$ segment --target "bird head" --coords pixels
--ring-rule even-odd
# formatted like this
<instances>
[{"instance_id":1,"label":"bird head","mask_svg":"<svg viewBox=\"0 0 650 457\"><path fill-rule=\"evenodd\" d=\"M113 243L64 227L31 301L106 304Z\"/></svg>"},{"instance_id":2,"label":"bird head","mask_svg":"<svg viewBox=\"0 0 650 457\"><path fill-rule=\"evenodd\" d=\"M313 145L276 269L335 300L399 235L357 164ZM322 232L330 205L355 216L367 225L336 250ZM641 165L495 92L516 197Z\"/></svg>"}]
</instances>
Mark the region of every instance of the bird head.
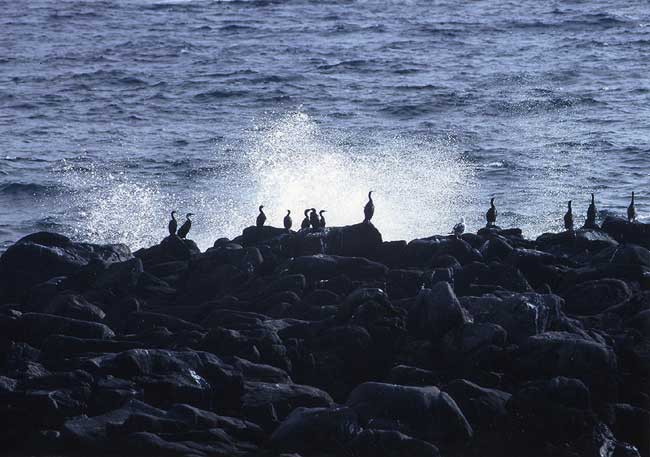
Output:
<instances>
[{"instance_id":1,"label":"bird head","mask_svg":"<svg viewBox=\"0 0 650 457\"><path fill-rule=\"evenodd\" d=\"M194 213L187 213L186 215L186 219L187 217L188 219L192 216L194 216Z\"/></svg>"},{"instance_id":2,"label":"bird head","mask_svg":"<svg viewBox=\"0 0 650 457\"><path fill-rule=\"evenodd\" d=\"M328 211L327 210L323 210L319 211L319 214L323 215L321 214Z\"/></svg>"},{"instance_id":3,"label":"bird head","mask_svg":"<svg viewBox=\"0 0 650 457\"><path fill-rule=\"evenodd\" d=\"M291 210L287 210L287 215L290 215L291 214Z\"/></svg>"},{"instance_id":4,"label":"bird head","mask_svg":"<svg viewBox=\"0 0 650 457\"><path fill-rule=\"evenodd\" d=\"M304 215L307 216L310 210L309 208L304 210Z\"/></svg>"},{"instance_id":5,"label":"bird head","mask_svg":"<svg viewBox=\"0 0 650 457\"><path fill-rule=\"evenodd\" d=\"M495 198L491 198L490 203L492 205L494 205L494 202Z\"/></svg>"},{"instance_id":6,"label":"bird head","mask_svg":"<svg viewBox=\"0 0 650 457\"><path fill-rule=\"evenodd\" d=\"M174 209L171 213L172 217L174 217L177 213L176 209L175 211Z\"/></svg>"},{"instance_id":7,"label":"bird head","mask_svg":"<svg viewBox=\"0 0 650 457\"><path fill-rule=\"evenodd\" d=\"M568 202L568 207L570 210L572 203L572 202L570 199Z\"/></svg>"},{"instance_id":8,"label":"bird head","mask_svg":"<svg viewBox=\"0 0 650 457\"><path fill-rule=\"evenodd\" d=\"M263 209L265 207L263 206L265 205L260 205L259 208L260 213Z\"/></svg>"},{"instance_id":9,"label":"bird head","mask_svg":"<svg viewBox=\"0 0 650 457\"><path fill-rule=\"evenodd\" d=\"M368 197L370 199L371 199L371 195L374 191L372 189L370 192L369 190Z\"/></svg>"}]
</instances>

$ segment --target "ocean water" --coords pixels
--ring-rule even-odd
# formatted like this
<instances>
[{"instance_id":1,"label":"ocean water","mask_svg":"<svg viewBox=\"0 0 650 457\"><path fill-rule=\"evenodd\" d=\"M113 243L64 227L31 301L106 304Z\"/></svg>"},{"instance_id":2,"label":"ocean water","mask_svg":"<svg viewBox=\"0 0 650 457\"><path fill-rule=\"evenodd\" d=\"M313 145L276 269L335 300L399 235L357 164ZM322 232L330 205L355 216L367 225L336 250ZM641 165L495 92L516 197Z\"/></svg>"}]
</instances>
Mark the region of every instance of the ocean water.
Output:
<instances>
[{"instance_id":1,"label":"ocean water","mask_svg":"<svg viewBox=\"0 0 650 457\"><path fill-rule=\"evenodd\" d=\"M568 1L366 1L48 0L0 1L0 247L36 230L55 230L81 240L125 242L138 249L164 238L170 210L196 213L191 236L205 249L221 236L234 237L255 220L258 205L264 204L271 224L280 226L288 208L299 225L304 207L325 208L329 225L360 222L368 190L375 190L376 224L386 239L408 239L447 232L462 215L471 231L482 227L490 197L496 197L500 226L521 226L528 237L560 228L567 200L572 199L578 223L584 216L591 192L595 192L601 214L624 214L632 190L637 192L637 209L645 220L650 212L650 8L646 0Z\"/></svg>"}]
</instances>

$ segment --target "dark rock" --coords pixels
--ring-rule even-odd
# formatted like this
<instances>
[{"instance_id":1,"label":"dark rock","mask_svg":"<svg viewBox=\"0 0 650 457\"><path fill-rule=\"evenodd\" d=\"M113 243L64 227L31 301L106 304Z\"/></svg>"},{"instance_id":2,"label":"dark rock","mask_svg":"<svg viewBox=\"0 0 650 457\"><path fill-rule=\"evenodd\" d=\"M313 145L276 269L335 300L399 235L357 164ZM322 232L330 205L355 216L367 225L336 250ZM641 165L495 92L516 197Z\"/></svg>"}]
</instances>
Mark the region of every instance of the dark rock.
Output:
<instances>
[{"instance_id":1,"label":"dark rock","mask_svg":"<svg viewBox=\"0 0 650 457\"><path fill-rule=\"evenodd\" d=\"M618 403L607 406L606 411L607 419L607 423L618 439L631 444L638 448L641 455L645 456L650 455L650 440L648 434L648 430L650 430L650 411L627 404Z\"/></svg>"},{"instance_id":2,"label":"dark rock","mask_svg":"<svg viewBox=\"0 0 650 457\"><path fill-rule=\"evenodd\" d=\"M618 441L614 436L609 428L603 423L598 423L588 432L580 438L576 446L579 455L586 457L640 457L638 450L634 447L626 443Z\"/></svg>"},{"instance_id":3,"label":"dark rock","mask_svg":"<svg viewBox=\"0 0 650 457\"><path fill-rule=\"evenodd\" d=\"M464 266L462 270L455 275L455 283L456 289L459 295L465 295L471 285L482 285L499 286L507 290L515 292L529 292L533 290L521 271L511 265L497 262L491 262L487 265L479 262L474 262Z\"/></svg>"},{"instance_id":4,"label":"dark rock","mask_svg":"<svg viewBox=\"0 0 650 457\"><path fill-rule=\"evenodd\" d=\"M164 327L173 332L195 330L200 331L204 329L200 325L164 314L141 311L132 313L128 316L127 330L128 332L137 333L159 327Z\"/></svg>"},{"instance_id":5,"label":"dark rock","mask_svg":"<svg viewBox=\"0 0 650 457\"><path fill-rule=\"evenodd\" d=\"M507 333L500 325L489 323L466 323L453 329L445 335L442 341L442 351L452 360L456 360L463 359L472 353L488 346L493 345L501 347L505 346L507 338Z\"/></svg>"},{"instance_id":6,"label":"dark rock","mask_svg":"<svg viewBox=\"0 0 650 457\"><path fill-rule=\"evenodd\" d=\"M618 241L621 242L638 244L650 250L650 224L636 223L632 223L620 218L612 217L607 217L602 225L602 230L606 232Z\"/></svg>"},{"instance_id":7,"label":"dark rock","mask_svg":"<svg viewBox=\"0 0 650 457\"><path fill-rule=\"evenodd\" d=\"M79 338L102 339L109 339L115 336L114 332L108 327L101 323L85 321L47 314L31 313L24 313L17 321L17 330L21 340L37 346L41 346L45 339L52 335L66 335Z\"/></svg>"},{"instance_id":8,"label":"dark rock","mask_svg":"<svg viewBox=\"0 0 650 457\"><path fill-rule=\"evenodd\" d=\"M3 279L0 294L1 301L23 301L27 299L30 291L33 286L58 276L67 276L77 271L92 260L107 262L119 262L133 258L129 249L126 245L101 245L86 243L77 243L64 236L47 232L39 232L25 237L8 248L0 258L0 275Z\"/></svg>"},{"instance_id":9,"label":"dark rock","mask_svg":"<svg viewBox=\"0 0 650 457\"><path fill-rule=\"evenodd\" d=\"M391 369L388 379L388 382L395 384L417 386L437 386L441 384L441 380L439 375L433 371L415 367L404 365L397 365Z\"/></svg>"},{"instance_id":10,"label":"dark rock","mask_svg":"<svg viewBox=\"0 0 650 457\"><path fill-rule=\"evenodd\" d=\"M315 255L294 258L289 264L289 272L302 274L311 282L318 280L331 279L341 275L345 275L353 279L363 280L366 279L384 279L388 271L387 267L381 264L359 257L343 257L331 255Z\"/></svg>"},{"instance_id":11,"label":"dark rock","mask_svg":"<svg viewBox=\"0 0 650 457\"><path fill-rule=\"evenodd\" d=\"M618 393L617 370L617 358L613 349L602 343L586 339L578 335L562 332L549 332L529 337L521 347L517 357L515 369L524 379L534 379L553 376L565 376L579 379L589 387L595 400L601 401L616 398Z\"/></svg>"},{"instance_id":12,"label":"dark rock","mask_svg":"<svg viewBox=\"0 0 650 457\"><path fill-rule=\"evenodd\" d=\"M382 430L366 429L357 435L355 439L348 446L353 455L361 457L396 457L400 456L419 457L439 457L440 455L438 448L428 442L416 439L394 430Z\"/></svg>"},{"instance_id":13,"label":"dark rock","mask_svg":"<svg viewBox=\"0 0 650 457\"><path fill-rule=\"evenodd\" d=\"M194 255L201 253L195 242L187 239L182 239L176 236L168 236L162 240L160 244L144 249L140 249L133 254L142 260L145 267L148 268L153 265L159 265L167 262L182 261L187 261Z\"/></svg>"},{"instance_id":14,"label":"dark rock","mask_svg":"<svg viewBox=\"0 0 650 457\"><path fill-rule=\"evenodd\" d=\"M515 437L522 447L538 448L548 441L558 444L568 442L590 431L595 424L596 420L595 415L591 409L590 394L589 390L580 380L561 377L556 377L549 380L536 381L526 384L513 395L507 405Z\"/></svg>"},{"instance_id":15,"label":"dark rock","mask_svg":"<svg viewBox=\"0 0 650 457\"><path fill-rule=\"evenodd\" d=\"M544 295L532 293L520 294L504 293L496 295L485 295L481 297L461 297L460 301L463 307L467 309L477 323L490 323L497 324L505 329L510 341L516 344L523 342L530 336L545 332L559 316L562 300L554 295Z\"/></svg>"},{"instance_id":16,"label":"dark rock","mask_svg":"<svg viewBox=\"0 0 650 457\"><path fill-rule=\"evenodd\" d=\"M334 403L330 395L319 389L309 386L294 384L285 384L254 382L246 382L244 394L241 399L243 416L247 419L258 424L267 431L271 431L297 407L331 407Z\"/></svg>"},{"instance_id":17,"label":"dark rock","mask_svg":"<svg viewBox=\"0 0 650 457\"><path fill-rule=\"evenodd\" d=\"M234 357L232 363L233 366L241 372L244 378L248 381L285 384L290 384L293 382L285 370L268 365L255 363L238 357Z\"/></svg>"},{"instance_id":18,"label":"dark rock","mask_svg":"<svg viewBox=\"0 0 650 457\"><path fill-rule=\"evenodd\" d=\"M498 430L505 424L505 420L508 414L506 406L511 397L511 394L496 389L492 389L481 387L467 380L459 379L447 384L445 388L458 405L476 433L484 436L489 439L489 434Z\"/></svg>"},{"instance_id":19,"label":"dark rock","mask_svg":"<svg viewBox=\"0 0 650 457\"><path fill-rule=\"evenodd\" d=\"M134 349L123 352L96 357L87 361L84 366L89 372L117 377L135 381L143 388L144 398L146 402L159 407L166 407L174 403L187 403L197 406L212 407L217 404L224 410L238 407L242 388L242 378L241 373L212 354L196 351L171 351L156 349L145 350L141 349Z\"/></svg>"},{"instance_id":20,"label":"dark rock","mask_svg":"<svg viewBox=\"0 0 650 457\"><path fill-rule=\"evenodd\" d=\"M462 443L472 438L473 434L471 427L456 404L450 396L435 387L422 387L402 386L372 382L367 382L356 387L346 401L346 405L352 408L358 413L360 421L363 427L393 429L430 442L446 444Z\"/></svg>"},{"instance_id":21,"label":"dark rock","mask_svg":"<svg viewBox=\"0 0 650 457\"><path fill-rule=\"evenodd\" d=\"M352 257L373 257L382 244L382 237L380 233L371 222L341 227L332 227L327 230L327 237L326 252L333 255Z\"/></svg>"},{"instance_id":22,"label":"dark rock","mask_svg":"<svg viewBox=\"0 0 650 457\"><path fill-rule=\"evenodd\" d=\"M563 295L566 303L565 308L567 312L574 315L594 315L600 313L610 307L618 305L631 297L632 293L626 283L620 280L614 279L600 279L602 280L589 281L581 283L566 291Z\"/></svg>"},{"instance_id":23,"label":"dark rock","mask_svg":"<svg viewBox=\"0 0 650 457\"><path fill-rule=\"evenodd\" d=\"M347 407L327 408L311 408L299 407L292 411L290 415L278 426L271 436L270 444L273 449L282 452L302 452L306 453L317 452L338 452L360 432L361 428L358 423L357 413L352 409Z\"/></svg>"},{"instance_id":24,"label":"dark rock","mask_svg":"<svg viewBox=\"0 0 650 457\"><path fill-rule=\"evenodd\" d=\"M388 274L388 279L387 290L391 298L397 299L416 296L424 282L424 272L419 270L390 270Z\"/></svg>"},{"instance_id":25,"label":"dark rock","mask_svg":"<svg viewBox=\"0 0 650 457\"><path fill-rule=\"evenodd\" d=\"M513 248L509 242L504 238L499 236L495 236L490 239L482 246L480 251L485 259L488 261L503 261L513 252Z\"/></svg>"},{"instance_id":26,"label":"dark rock","mask_svg":"<svg viewBox=\"0 0 650 457\"><path fill-rule=\"evenodd\" d=\"M415 305L411 309L408 314L408 328L410 333L416 337L437 339L441 337L450 330L465 323L471 321L471 316L463 309L450 285L444 282L438 282L430 289L422 289L418 295Z\"/></svg>"},{"instance_id":27,"label":"dark rock","mask_svg":"<svg viewBox=\"0 0 650 457\"><path fill-rule=\"evenodd\" d=\"M49 303L39 306L30 306L30 310L37 313L50 314L81 320L99 322L103 320L106 316L103 310L97 306L91 303L81 295L69 293L65 293L55 296Z\"/></svg>"}]
</instances>

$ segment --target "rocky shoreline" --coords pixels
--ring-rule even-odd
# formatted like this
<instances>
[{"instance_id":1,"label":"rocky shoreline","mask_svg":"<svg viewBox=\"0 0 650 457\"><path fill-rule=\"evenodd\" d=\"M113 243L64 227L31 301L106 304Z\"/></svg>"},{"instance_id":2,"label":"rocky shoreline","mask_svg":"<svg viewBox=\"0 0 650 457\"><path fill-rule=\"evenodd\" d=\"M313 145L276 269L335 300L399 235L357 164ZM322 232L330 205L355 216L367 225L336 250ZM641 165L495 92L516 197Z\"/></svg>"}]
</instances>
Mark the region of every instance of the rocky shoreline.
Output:
<instances>
[{"instance_id":1,"label":"rocky shoreline","mask_svg":"<svg viewBox=\"0 0 650 457\"><path fill-rule=\"evenodd\" d=\"M607 218L601 228L543 235L535 240L524 239L519 229L484 228L475 234L386 242L371 223L296 232L272 227L248 227L236 240L219 239L204 253L191 241L169 236L158 245L132 252L127 246L78 243L60 235L42 232L27 236L9 248L0 259L0 438L0 450L17 454L80 455L303 456L650 456L650 225Z\"/></svg>"}]
</instances>

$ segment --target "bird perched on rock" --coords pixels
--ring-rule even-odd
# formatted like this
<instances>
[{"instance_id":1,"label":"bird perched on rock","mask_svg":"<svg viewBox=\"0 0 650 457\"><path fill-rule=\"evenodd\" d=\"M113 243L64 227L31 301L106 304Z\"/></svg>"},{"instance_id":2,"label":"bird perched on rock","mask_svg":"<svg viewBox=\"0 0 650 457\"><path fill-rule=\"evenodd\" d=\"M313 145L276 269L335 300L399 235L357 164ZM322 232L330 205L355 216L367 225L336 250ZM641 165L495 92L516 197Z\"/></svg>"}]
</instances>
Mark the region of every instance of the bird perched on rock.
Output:
<instances>
[{"instance_id":1,"label":"bird perched on rock","mask_svg":"<svg viewBox=\"0 0 650 457\"><path fill-rule=\"evenodd\" d=\"M317 212L315 208L311 208L309 216L310 224L313 230L314 229L318 229L320 226L320 220L319 220Z\"/></svg>"},{"instance_id":2,"label":"bird perched on rock","mask_svg":"<svg viewBox=\"0 0 650 457\"><path fill-rule=\"evenodd\" d=\"M464 217L461 217L459 223L456 224L453 228L453 233L456 237L460 237L464 232L466 228L465 224L465 220Z\"/></svg>"},{"instance_id":3,"label":"bird perched on rock","mask_svg":"<svg viewBox=\"0 0 650 457\"><path fill-rule=\"evenodd\" d=\"M494 198L491 198L490 203L490 207L486 213L487 227L495 225L497 217L497 211L496 207L494 203Z\"/></svg>"},{"instance_id":4,"label":"bird perched on rock","mask_svg":"<svg viewBox=\"0 0 650 457\"><path fill-rule=\"evenodd\" d=\"M310 209L309 208L304 210L304 216L305 216L301 224L301 229L308 229L310 226L310 220L308 212L309 214Z\"/></svg>"},{"instance_id":5,"label":"bird perched on rock","mask_svg":"<svg viewBox=\"0 0 650 457\"><path fill-rule=\"evenodd\" d=\"M256 220L256 226L258 227L262 227L266 221L267 217L263 211L264 206L260 204L259 209L259 213Z\"/></svg>"},{"instance_id":6,"label":"bird perched on rock","mask_svg":"<svg viewBox=\"0 0 650 457\"><path fill-rule=\"evenodd\" d=\"M574 223L572 211L572 201L568 201L568 209L565 215L564 216L564 226L567 231L573 231L574 227Z\"/></svg>"},{"instance_id":7,"label":"bird perched on rock","mask_svg":"<svg viewBox=\"0 0 650 457\"><path fill-rule=\"evenodd\" d=\"M369 223L372 218L374 214L375 208L373 200L371 194L375 191L369 191L368 196L369 201L366 204L364 208L364 223Z\"/></svg>"},{"instance_id":8,"label":"bird perched on rock","mask_svg":"<svg viewBox=\"0 0 650 457\"><path fill-rule=\"evenodd\" d=\"M187 213L186 218L186 220L179 229L177 234L180 238L185 239L188 234L190 230L192 225L192 220L191 222L190 217L194 215L193 213Z\"/></svg>"},{"instance_id":9,"label":"bird perched on rock","mask_svg":"<svg viewBox=\"0 0 650 457\"><path fill-rule=\"evenodd\" d=\"M327 212L327 210L322 210L320 211L319 212L320 218L319 223L319 227L321 228L325 228L326 226L326 221L323 215L324 212Z\"/></svg>"},{"instance_id":10,"label":"bird perched on rock","mask_svg":"<svg viewBox=\"0 0 650 457\"><path fill-rule=\"evenodd\" d=\"M591 195L591 202L588 208L587 213L585 224L584 223L585 227L592 227L592 228L596 226L596 218L597 212L595 204L595 198L593 192Z\"/></svg>"},{"instance_id":11,"label":"bird perched on rock","mask_svg":"<svg viewBox=\"0 0 650 457\"><path fill-rule=\"evenodd\" d=\"M285 216L283 221L284 225L284 228L288 231L291 229L292 225L292 220L291 215L290 217L291 212L290 210L286 210L288 211L286 216Z\"/></svg>"},{"instance_id":12,"label":"bird perched on rock","mask_svg":"<svg viewBox=\"0 0 650 457\"><path fill-rule=\"evenodd\" d=\"M631 222L635 222L637 217L637 215L635 205L635 195L633 191L632 194L631 202L627 209L627 213L628 221Z\"/></svg>"},{"instance_id":13,"label":"bird perched on rock","mask_svg":"<svg viewBox=\"0 0 650 457\"><path fill-rule=\"evenodd\" d=\"M177 231L178 225L178 223L175 217L175 216L177 212L175 210L171 212L171 220L169 221L168 228L170 236L175 236Z\"/></svg>"}]
</instances>

